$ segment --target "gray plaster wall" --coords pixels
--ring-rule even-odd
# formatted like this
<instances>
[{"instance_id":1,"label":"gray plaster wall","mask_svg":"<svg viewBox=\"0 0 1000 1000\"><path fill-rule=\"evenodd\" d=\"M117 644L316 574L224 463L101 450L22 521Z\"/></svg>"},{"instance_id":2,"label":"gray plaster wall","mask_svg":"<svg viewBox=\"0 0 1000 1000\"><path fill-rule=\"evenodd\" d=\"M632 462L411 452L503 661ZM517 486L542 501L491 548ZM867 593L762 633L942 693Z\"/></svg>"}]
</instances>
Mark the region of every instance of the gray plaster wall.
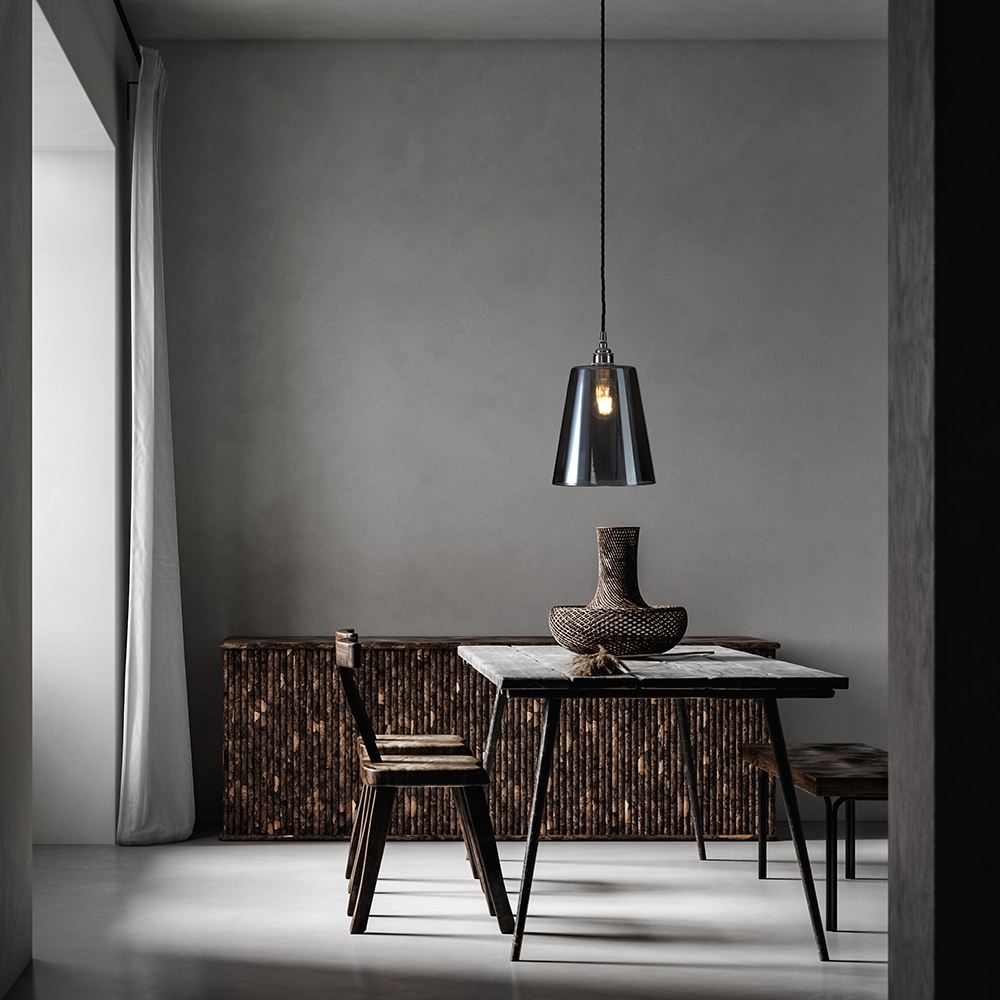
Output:
<instances>
[{"instance_id":1,"label":"gray plaster wall","mask_svg":"<svg viewBox=\"0 0 1000 1000\"><path fill-rule=\"evenodd\" d=\"M549 486L569 366L589 362L599 325L596 48L582 43L163 43L170 83L163 138L164 247L185 622L199 817L220 814L221 671L218 644L227 634L326 633L347 624L367 633L542 633L550 604L588 600L595 578L594 525L641 525L640 575L646 599L687 605L693 632L751 633L780 640L787 658L851 674L851 691L830 701L788 707L789 738L886 741L887 276L886 271L887 61L884 43L613 43L608 52L608 334L620 362L638 366L659 482L654 487L573 491Z\"/></svg>"},{"instance_id":2,"label":"gray plaster wall","mask_svg":"<svg viewBox=\"0 0 1000 1000\"><path fill-rule=\"evenodd\" d=\"M4 638L0 661L0 996L4 995L31 958L32 703L31 518L31 0L5 0L0 6L0 634Z\"/></svg>"}]
</instances>

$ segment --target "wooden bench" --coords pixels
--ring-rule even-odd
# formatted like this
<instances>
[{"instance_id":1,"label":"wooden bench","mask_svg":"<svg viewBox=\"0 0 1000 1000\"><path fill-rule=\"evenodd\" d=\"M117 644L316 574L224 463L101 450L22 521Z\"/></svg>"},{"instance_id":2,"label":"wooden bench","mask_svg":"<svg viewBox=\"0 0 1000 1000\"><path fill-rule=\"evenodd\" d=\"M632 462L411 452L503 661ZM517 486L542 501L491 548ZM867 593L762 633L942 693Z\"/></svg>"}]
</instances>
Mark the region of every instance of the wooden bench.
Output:
<instances>
[{"instance_id":1,"label":"wooden bench","mask_svg":"<svg viewBox=\"0 0 1000 1000\"><path fill-rule=\"evenodd\" d=\"M888 754L883 750L861 743L792 744L787 747L789 762L795 787L823 799L826 807L826 929L837 931L837 872L838 860L837 829L839 808L845 804L845 878L856 878L856 840L855 803L859 800L888 800ZM741 758L758 769L758 802L767 802L770 779L778 773L771 744L753 743L741 747ZM758 854L758 878L767 878L767 813L761 809L757 824Z\"/></svg>"}]
</instances>

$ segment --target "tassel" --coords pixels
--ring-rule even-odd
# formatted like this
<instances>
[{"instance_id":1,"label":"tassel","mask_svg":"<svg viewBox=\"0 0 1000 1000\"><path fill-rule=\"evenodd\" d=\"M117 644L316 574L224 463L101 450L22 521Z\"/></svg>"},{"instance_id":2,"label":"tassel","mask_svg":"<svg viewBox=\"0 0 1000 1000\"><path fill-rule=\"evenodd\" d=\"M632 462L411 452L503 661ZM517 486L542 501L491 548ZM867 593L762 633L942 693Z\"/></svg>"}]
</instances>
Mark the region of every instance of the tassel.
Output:
<instances>
[{"instance_id":1,"label":"tassel","mask_svg":"<svg viewBox=\"0 0 1000 1000\"><path fill-rule=\"evenodd\" d=\"M619 659L600 645L596 653L575 655L572 662L571 676L584 677L610 676L616 674L626 672Z\"/></svg>"}]
</instances>

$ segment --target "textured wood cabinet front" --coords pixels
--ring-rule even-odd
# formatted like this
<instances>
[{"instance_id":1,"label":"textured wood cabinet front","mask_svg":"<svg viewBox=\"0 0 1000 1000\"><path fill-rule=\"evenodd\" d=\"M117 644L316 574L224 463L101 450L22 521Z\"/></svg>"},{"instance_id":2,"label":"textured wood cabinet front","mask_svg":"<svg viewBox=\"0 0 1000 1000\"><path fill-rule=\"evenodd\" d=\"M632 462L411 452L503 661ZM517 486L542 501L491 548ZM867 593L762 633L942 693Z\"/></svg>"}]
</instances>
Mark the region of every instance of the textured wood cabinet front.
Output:
<instances>
[{"instance_id":1,"label":"textured wood cabinet front","mask_svg":"<svg viewBox=\"0 0 1000 1000\"><path fill-rule=\"evenodd\" d=\"M358 787L353 725L336 678L332 637L229 639L222 646L225 691L223 840L346 839L350 833ZM673 702L669 700L621 699L566 702L542 836L560 839L693 839ZM486 738L495 690L456 657L458 644L552 642L522 637L364 639L365 659L358 680L377 729L388 733L458 733L480 753ZM756 789L753 770L739 758L740 745L768 740L761 704L752 700L694 699L688 702L706 838L746 838L756 835ZM523 838L530 805L540 728L540 704L532 701L509 702L489 800L498 839ZM457 839L457 817L442 790L410 790L400 795L392 828L393 837L411 839ZM690 637L687 642L710 642L773 657L778 643L741 637Z\"/></svg>"}]
</instances>

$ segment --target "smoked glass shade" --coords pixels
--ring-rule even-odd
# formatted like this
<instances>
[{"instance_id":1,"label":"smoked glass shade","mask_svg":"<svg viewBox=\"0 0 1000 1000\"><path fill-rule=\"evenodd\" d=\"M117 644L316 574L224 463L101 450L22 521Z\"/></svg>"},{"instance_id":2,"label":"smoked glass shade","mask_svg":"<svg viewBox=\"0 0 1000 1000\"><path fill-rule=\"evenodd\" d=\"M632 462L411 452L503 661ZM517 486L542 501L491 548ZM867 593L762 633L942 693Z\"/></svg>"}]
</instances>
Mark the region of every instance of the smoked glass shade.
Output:
<instances>
[{"instance_id":1,"label":"smoked glass shade","mask_svg":"<svg viewBox=\"0 0 1000 1000\"><path fill-rule=\"evenodd\" d=\"M655 480L636 368L611 364L595 364L573 368L570 375L552 484L568 486L626 486L652 484Z\"/></svg>"}]
</instances>

